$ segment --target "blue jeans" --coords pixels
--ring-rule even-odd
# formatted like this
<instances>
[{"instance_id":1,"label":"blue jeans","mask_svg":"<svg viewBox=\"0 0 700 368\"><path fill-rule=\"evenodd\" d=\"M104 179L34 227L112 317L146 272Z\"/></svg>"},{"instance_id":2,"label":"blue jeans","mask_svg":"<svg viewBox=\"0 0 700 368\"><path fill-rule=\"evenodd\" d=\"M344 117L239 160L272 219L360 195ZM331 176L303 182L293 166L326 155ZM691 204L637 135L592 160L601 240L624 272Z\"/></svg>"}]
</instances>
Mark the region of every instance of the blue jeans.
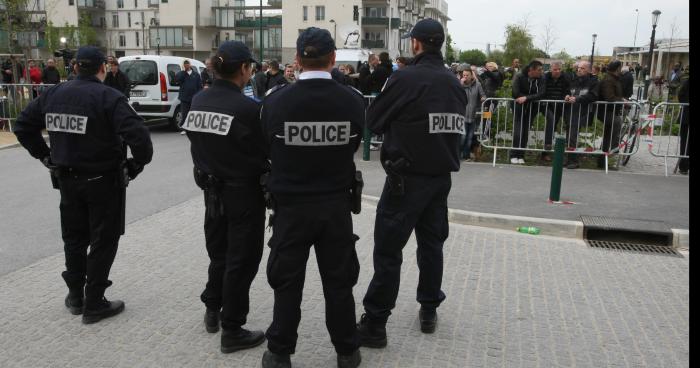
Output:
<instances>
[{"instance_id":1,"label":"blue jeans","mask_svg":"<svg viewBox=\"0 0 700 368\"><path fill-rule=\"evenodd\" d=\"M475 128L475 123L471 122L470 124L469 122L465 124L465 129L466 133L462 136L461 147L461 154L463 159L468 159L470 156L471 148L473 140Z\"/></svg>"}]
</instances>

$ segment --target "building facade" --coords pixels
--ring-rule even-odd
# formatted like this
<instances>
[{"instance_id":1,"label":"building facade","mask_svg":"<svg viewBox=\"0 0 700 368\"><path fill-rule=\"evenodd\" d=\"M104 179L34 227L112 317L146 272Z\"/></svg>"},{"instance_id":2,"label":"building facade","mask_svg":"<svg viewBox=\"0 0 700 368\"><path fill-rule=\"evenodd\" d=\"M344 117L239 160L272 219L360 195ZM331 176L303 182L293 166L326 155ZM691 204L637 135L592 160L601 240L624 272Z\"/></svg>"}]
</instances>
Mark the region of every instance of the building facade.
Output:
<instances>
[{"instance_id":1,"label":"building facade","mask_svg":"<svg viewBox=\"0 0 700 368\"><path fill-rule=\"evenodd\" d=\"M446 0L358 0L336 1L314 0L266 0L262 10L258 3L246 5L246 0L28 0L22 9L3 9L22 19L12 20L8 28L8 19L0 20L3 26L0 35L0 50L24 54L31 58L46 59L59 49L76 49L86 43L100 47L109 55L121 56L145 54L175 55L203 60L211 55L224 40L239 40L249 46L257 58L276 59L287 64L294 59L296 38L300 31L312 26L327 29L333 34L338 48L364 48L376 53L386 51L393 57L410 55L410 41L402 38L419 20L430 17L440 21L446 29L448 19L448 6Z\"/></svg>"}]
</instances>

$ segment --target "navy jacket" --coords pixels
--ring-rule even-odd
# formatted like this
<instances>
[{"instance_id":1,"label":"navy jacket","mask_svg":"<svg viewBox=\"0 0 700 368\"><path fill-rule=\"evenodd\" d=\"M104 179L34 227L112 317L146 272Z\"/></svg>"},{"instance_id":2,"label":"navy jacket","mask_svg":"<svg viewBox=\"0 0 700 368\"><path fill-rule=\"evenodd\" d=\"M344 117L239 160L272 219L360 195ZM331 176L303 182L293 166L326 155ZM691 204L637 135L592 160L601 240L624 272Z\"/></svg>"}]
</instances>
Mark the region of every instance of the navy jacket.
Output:
<instances>
[{"instance_id":1,"label":"navy jacket","mask_svg":"<svg viewBox=\"0 0 700 368\"><path fill-rule=\"evenodd\" d=\"M187 103L191 103L194 96L196 94L202 89L202 81L200 76L198 72L193 67L191 72L193 73L189 74L183 70L176 75L176 80L179 85L179 101Z\"/></svg>"},{"instance_id":2,"label":"navy jacket","mask_svg":"<svg viewBox=\"0 0 700 368\"><path fill-rule=\"evenodd\" d=\"M467 96L459 80L445 67L442 55L438 53L422 53L415 58L411 65L392 74L384 89L369 107L367 113L367 123L370 130L376 134L385 134L381 152L381 159L383 164L388 160L395 161L402 157L409 162L409 167L403 171L408 174L437 176L459 170L459 149L461 136L465 131L465 114L467 107Z\"/></svg>"},{"instance_id":3,"label":"navy jacket","mask_svg":"<svg viewBox=\"0 0 700 368\"><path fill-rule=\"evenodd\" d=\"M260 121L260 104L242 94L240 87L228 81L216 79L211 87L196 95L192 102L189 113L182 126L191 142L191 153L195 167L204 172L226 181L234 181L259 182L260 176L269 167L263 147L264 143Z\"/></svg>"},{"instance_id":4,"label":"navy jacket","mask_svg":"<svg viewBox=\"0 0 700 368\"><path fill-rule=\"evenodd\" d=\"M26 148L33 157L41 159L50 154L52 162L58 166L74 168L79 171L93 173L102 173L117 169L123 159L123 141L128 145L136 162L144 166L152 160L153 150L149 132L145 127L142 119L129 105L126 97L118 91L101 83L96 77L79 77L75 80L66 82L50 88L30 103L17 119L14 130L20 143ZM50 149L42 137L42 129L48 129L51 147Z\"/></svg>"},{"instance_id":5,"label":"navy jacket","mask_svg":"<svg viewBox=\"0 0 700 368\"><path fill-rule=\"evenodd\" d=\"M295 84L277 87L270 92L264 101L261 115L265 137L268 144L272 168L268 188L279 199L292 197L309 199L334 198L347 197L352 186L355 172L354 154L359 146L365 122L364 102L362 97L356 90L338 83L331 79L299 79Z\"/></svg>"}]
</instances>

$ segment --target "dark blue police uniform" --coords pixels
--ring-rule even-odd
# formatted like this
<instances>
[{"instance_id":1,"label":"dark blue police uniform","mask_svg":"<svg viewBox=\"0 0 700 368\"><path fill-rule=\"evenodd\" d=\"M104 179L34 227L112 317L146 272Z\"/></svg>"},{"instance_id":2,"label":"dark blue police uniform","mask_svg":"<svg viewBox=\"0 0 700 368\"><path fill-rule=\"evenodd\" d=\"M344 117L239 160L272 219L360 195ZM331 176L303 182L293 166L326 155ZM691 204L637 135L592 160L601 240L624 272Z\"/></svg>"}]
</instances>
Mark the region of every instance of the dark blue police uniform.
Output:
<instances>
[{"instance_id":1,"label":"dark blue police uniform","mask_svg":"<svg viewBox=\"0 0 700 368\"><path fill-rule=\"evenodd\" d=\"M459 170L459 148L461 136L465 131L466 96L459 82L445 66L440 52L423 52L415 57L411 65L392 74L384 89L368 109L367 122L369 129L376 134L384 134L381 156L382 163L388 175L377 209L375 225L374 275L363 301L366 313L360 326L361 336L364 330L363 324L371 323L382 328L394 308L398 292L403 249L414 229L418 243L417 256L420 273L417 294L417 300L423 308L435 310L446 297L441 288L443 269L443 244L448 236L447 200L451 186L451 172ZM411 36L428 43L431 39L437 48L445 38L441 24L428 18L416 25ZM382 347L387 344L384 330L384 337L374 344L366 344L364 335L362 344L371 347ZM435 29L424 38L418 33L426 26Z\"/></svg>"},{"instance_id":2,"label":"dark blue police uniform","mask_svg":"<svg viewBox=\"0 0 700 368\"><path fill-rule=\"evenodd\" d=\"M241 328L245 324L249 308L249 294L250 286L257 273L264 246L265 206L260 179L263 173L269 171L260 121L260 105L242 94L241 87L226 79L216 79L211 87L195 95L190 110L182 126L191 142L191 152L195 167L195 181L204 191L206 211L204 226L206 247L210 259L208 283L200 298L210 312L215 312L214 320L207 328L210 333L219 330L216 315L221 310L222 342L222 351L228 353L245 348L235 341L231 342L229 336L250 338L250 332ZM236 41L228 41L219 47L217 65L253 62L251 53L244 44ZM264 335L259 331L258 344L264 341Z\"/></svg>"},{"instance_id":3,"label":"dark blue police uniform","mask_svg":"<svg viewBox=\"0 0 700 368\"><path fill-rule=\"evenodd\" d=\"M66 267L63 277L70 291L66 304L74 314L79 314L82 303L84 286L85 301L84 323L97 322L88 312L108 306L103 298L105 289L111 285L108 276L115 257L124 219L123 204L124 198L122 169L126 155L124 144L128 145L134 158L128 161L129 178L133 179L152 158L153 151L149 133L122 93L105 85L95 76L80 75L75 80L60 84L49 89L31 103L19 116L14 131L20 143L35 157L51 168L61 192L60 207L62 234L65 245ZM104 62L104 57L95 47L83 47L77 53L79 67L94 67ZM41 135L42 128L48 131L51 149L47 146Z\"/></svg>"},{"instance_id":4,"label":"dark blue police uniform","mask_svg":"<svg viewBox=\"0 0 700 368\"><path fill-rule=\"evenodd\" d=\"M269 146L272 169L268 187L276 203L272 237L269 243L271 250L267 267L268 282L274 290L275 298L273 321L266 333L269 352L287 357L295 351L306 265L311 246L314 246L326 302L326 324L339 357L357 352L359 344L356 328L355 306L352 291L359 273L359 265L355 249L356 237L353 233L350 192L355 178L354 154L358 148L365 119L363 98L357 91L334 81L328 72L303 72L295 84L278 88L269 93L264 102L262 113L263 128ZM298 53L307 57L317 57L329 54L335 50L332 38L327 31L311 27L300 35L297 45ZM263 358L263 367L278 365L266 365L267 361Z\"/></svg>"}]
</instances>

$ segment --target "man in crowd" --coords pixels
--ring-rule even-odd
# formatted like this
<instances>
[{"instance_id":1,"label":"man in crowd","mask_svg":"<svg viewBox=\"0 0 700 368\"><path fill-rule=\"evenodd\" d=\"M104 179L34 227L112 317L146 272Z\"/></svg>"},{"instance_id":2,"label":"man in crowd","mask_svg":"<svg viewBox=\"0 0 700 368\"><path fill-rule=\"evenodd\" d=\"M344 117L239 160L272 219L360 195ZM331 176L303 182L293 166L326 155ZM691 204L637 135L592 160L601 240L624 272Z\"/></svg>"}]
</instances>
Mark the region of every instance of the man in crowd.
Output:
<instances>
[{"instance_id":1,"label":"man in crowd","mask_svg":"<svg viewBox=\"0 0 700 368\"><path fill-rule=\"evenodd\" d=\"M545 74L546 93L544 99L554 101L563 101L570 92L570 81L566 75L562 71L562 63L558 61L551 62L551 70ZM564 103L556 102L557 103L547 102L544 107L546 120L545 135L545 150L551 150L553 137L559 122L563 116ZM551 162L551 155L547 152L543 152L542 157L543 161L547 162Z\"/></svg>"},{"instance_id":2,"label":"man in crowd","mask_svg":"<svg viewBox=\"0 0 700 368\"><path fill-rule=\"evenodd\" d=\"M47 84L56 84L60 83L60 74L58 70L55 65L55 60L51 58L47 60L47 65L44 69L42 73L42 83Z\"/></svg>"},{"instance_id":3,"label":"man in crowd","mask_svg":"<svg viewBox=\"0 0 700 368\"><path fill-rule=\"evenodd\" d=\"M634 76L630 70L629 66L623 66L622 71L621 80L623 88L623 95L626 99L630 99L634 93L634 80L635 82Z\"/></svg>"},{"instance_id":4,"label":"man in crowd","mask_svg":"<svg viewBox=\"0 0 700 368\"><path fill-rule=\"evenodd\" d=\"M576 148L580 128L585 127L589 120L590 104L598 100L598 83L597 79L593 78L590 73L590 63L586 61L577 62L577 72L576 77L571 81L570 88L570 92L565 97L566 105L564 111L564 121L568 124L567 139L568 148L572 150ZM567 169L575 169L579 168L578 154L567 154Z\"/></svg>"},{"instance_id":5,"label":"man in crowd","mask_svg":"<svg viewBox=\"0 0 700 368\"><path fill-rule=\"evenodd\" d=\"M278 61L273 59L269 63L269 69L266 74L265 89L265 93L271 89L279 85L287 84L287 80L285 78L284 73L280 70L280 66Z\"/></svg>"},{"instance_id":6,"label":"man in crowd","mask_svg":"<svg viewBox=\"0 0 700 368\"><path fill-rule=\"evenodd\" d=\"M668 95L670 100L676 97L679 89L681 85L681 78L682 72L680 63L676 63L674 66L672 71L669 77L668 88Z\"/></svg>"},{"instance_id":7,"label":"man in crowd","mask_svg":"<svg viewBox=\"0 0 700 368\"><path fill-rule=\"evenodd\" d=\"M203 88L200 75L191 67L189 60L185 60L183 63L183 70L178 73L175 78L180 88L179 94L181 118L180 125L183 124L189 112L193 97ZM184 130L180 134L186 134Z\"/></svg>"},{"instance_id":8,"label":"man in crowd","mask_svg":"<svg viewBox=\"0 0 700 368\"><path fill-rule=\"evenodd\" d=\"M266 91L265 87L267 81L266 74L269 68L268 62L262 62L257 64L257 70L253 78L255 89L255 95L258 100L262 100L264 98Z\"/></svg>"},{"instance_id":9,"label":"man in crowd","mask_svg":"<svg viewBox=\"0 0 700 368\"><path fill-rule=\"evenodd\" d=\"M130 89L131 89L130 82L128 78L124 73L119 70L119 65L118 61L114 60L110 65L110 70L105 77L104 84L113 88L121 92L125 96L129 99Z\"/></svg>"},{"instance_id":10,"label":"man in crowd","mask_svg":"<svg viewBox=\"0 0 700 368\"><path fill-rule=\"evenodd\" d=\"M602 121L604 125L604 130L602 150L608 154L614 152L618 147L620 140L620 135L622 120L622 114L624 110L624 106L620 104L616 104L605 108L601 107L597 108L597 114L598 120ZM626 101L623 94L623 87L621 79L622 62L615 60L608 65L606 77L599 83L599 101L608 102L621 102ZM606 167L606 156L599 156L597 164L599 169Z\"/></svg>"},{"instance_id":11,"label":"man in crowd","mask_svg":"<svg viewBox=\"0 0 700 368\"><path fill-rule=\"evenodd\" d=\"M514 112L513 139L513 147L520 148L527 148L530 132L530 126L532 122L536 120L539 110L537 104L534 103L544 98L546 91L546 86L543 76L543 65L540 61L534 60L513 78L512 92L512 96L515 101ZM521 165L525 164L525 151L515 149L510 152L511 164L517 165Z\"/></svg>"},{"instance_id":12,"label":"man in crowd","mask_svg":"<svg viewBox=\"0 0 700 368\"><path fill-rule=\"evenodd\" d=\"M372 75L380 63L379 58L375 54L371 54L368 59L367 64L363 64L360 68L359 73L359 81L360 91L365 95L370 95L373 93L379 93L380 91L373 85L372 80Z\"/></svg>"},{"instance_id":13,"label":"man in crowd","mask_svg":"<svg viewBox=\"0 0 700 368\"><path fill-rule=\"evenodd\" d=\"M214 70L211 61L211 59L206 59L205 62L206 68L202 73L201 77L203 86L203 89L208 89L213 84L214 80Z\"/></svg>"},{"instance_id":14,"label":"man in crowd","mask_svg":"<svg viewBox=\"0 0 700 368\"><path fill-rule=\"evenodd\" d=\"M289 64L285 67L285 73L284 75L286 80L288 84L293 84L296 80L294 69L293 65Z\"/></svg>"}]
</instances>

